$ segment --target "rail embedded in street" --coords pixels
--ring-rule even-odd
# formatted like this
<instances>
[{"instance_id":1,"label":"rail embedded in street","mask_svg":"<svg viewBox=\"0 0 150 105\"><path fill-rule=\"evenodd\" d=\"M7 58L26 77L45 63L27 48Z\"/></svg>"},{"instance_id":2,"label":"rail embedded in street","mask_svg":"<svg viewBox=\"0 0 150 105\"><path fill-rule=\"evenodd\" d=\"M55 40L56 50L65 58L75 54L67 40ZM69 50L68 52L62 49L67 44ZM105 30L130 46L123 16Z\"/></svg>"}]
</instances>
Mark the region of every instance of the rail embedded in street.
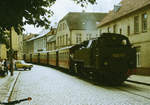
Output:
<instances>
[{"instance_id":1,"label":"rail embedded in street","mask_svg":"<svg viewBox=\"0 0 150 105\"><path fill-rule=\"evenodd\" d=\"M24 101L31 101L32 99L33 98L30 97L26 98L18 100L6 102L0 102L1 105L15 105L20 103Z\"/></svg>"}]
</instances>

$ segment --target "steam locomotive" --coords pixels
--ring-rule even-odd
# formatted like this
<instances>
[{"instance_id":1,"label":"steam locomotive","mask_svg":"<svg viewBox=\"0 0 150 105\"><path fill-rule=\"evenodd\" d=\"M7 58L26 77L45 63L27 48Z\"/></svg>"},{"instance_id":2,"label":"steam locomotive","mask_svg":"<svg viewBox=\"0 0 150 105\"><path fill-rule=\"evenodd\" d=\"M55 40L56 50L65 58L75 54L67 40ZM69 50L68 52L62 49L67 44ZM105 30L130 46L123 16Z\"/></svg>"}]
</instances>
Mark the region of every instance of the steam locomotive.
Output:
<instances>
[{"instance_id":1,"label":"steam locomotive","mask_svg":"<svg viewBox=\"0 0 150 105\"><path fill-rule=\"evenodd\" d=\"M99 82L102 82L110 84L120 84L124 82L134 71L136 68L136 49L132 47L132 46L129 41L128 38L123 35L112 33L104 33L99 37L91 40L85 41L81 43L76 45L63 48L52 51L40 52L41 53L25 54L24 57L25 61L38 64L46 65L50 65L52 66L66 69L70 73L88 77L95 80Z\"/></svg>"}]
</instances>

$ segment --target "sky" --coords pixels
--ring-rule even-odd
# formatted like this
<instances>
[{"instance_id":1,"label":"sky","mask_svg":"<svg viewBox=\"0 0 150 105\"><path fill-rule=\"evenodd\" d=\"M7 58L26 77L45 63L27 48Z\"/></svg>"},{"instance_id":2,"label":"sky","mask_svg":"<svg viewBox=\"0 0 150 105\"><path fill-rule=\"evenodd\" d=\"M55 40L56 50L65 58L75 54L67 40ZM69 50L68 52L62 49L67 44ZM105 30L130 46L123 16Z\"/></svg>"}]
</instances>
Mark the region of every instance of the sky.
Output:
<instances>
[{"instance_id":1,"label":"sky","mask_svg":"<svg viewBox=\"0 0 150 105\"><path fill-rule=\"evenodd\" d=\"M56 22L57 24L67 13L72 12L82 12L84 10L86 12L98 12L107 13L111 10L113 9L114 5L118 4L121 0L97 0L97 4L93 5L89 4L89 5L85 7L87 8L82 8L81 6L76 4L73 0L56 0L55 4L51 7L51 9L54 13L54 15L48 19L51 21L51 26L54 26ZM34 33L38 34L39 33L44 29L42 28L37 28L32 25L28 25L24 26L24 27L26 31L24 31L25 34Z\"/></svg>"}]
</instances>

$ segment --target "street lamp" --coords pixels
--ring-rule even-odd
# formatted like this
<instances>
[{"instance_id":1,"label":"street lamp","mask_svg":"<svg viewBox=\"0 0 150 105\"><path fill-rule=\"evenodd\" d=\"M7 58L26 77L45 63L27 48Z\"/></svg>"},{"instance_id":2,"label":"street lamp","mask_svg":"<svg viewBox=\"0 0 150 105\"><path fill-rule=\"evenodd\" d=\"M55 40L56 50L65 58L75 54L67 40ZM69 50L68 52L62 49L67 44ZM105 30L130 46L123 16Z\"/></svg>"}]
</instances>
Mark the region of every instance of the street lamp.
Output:
<instances>
[{"instance_id":1,"label":"street lamp","mask_svg":"<svg viewBox=\"0 0 150 105\"><path fill-rule=\"evenodd\" d=\"M13 76L13 55L12 42L12 28L10 28L10 54L9 52L10 56L10 66L11 76Z\"/></svg>"}]
</instances>

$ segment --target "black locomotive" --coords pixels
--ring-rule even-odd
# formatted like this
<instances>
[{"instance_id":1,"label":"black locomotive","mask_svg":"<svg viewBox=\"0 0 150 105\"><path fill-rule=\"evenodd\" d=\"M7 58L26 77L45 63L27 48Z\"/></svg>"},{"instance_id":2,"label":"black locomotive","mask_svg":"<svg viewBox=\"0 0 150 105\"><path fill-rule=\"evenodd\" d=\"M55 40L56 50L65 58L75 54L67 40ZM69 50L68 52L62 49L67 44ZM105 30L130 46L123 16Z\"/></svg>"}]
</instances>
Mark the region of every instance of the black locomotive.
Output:
<instances>
[{"instance_id":1,"label":"black locomotive","mask_svg":"<svg viewBox=\"0 0 150 105\"><path fill-rule=\"evenodd\" d=\"M136 67L136 49L134 48L132 48L132 46L129 41L128 38L122 35L118 34L104 33L99 38L92 40L86 41L78 45L73 46L72 49L72 70L74 70L74 72L81 74L88 73L89 75L89 77L93 78L99 81L111 84L119 84L126 80L129 76L132 72L133 73Z\"/></svg>"},{"instance_id":2,"label":"black locomotive","mask_svg":"<svg viewBox=\"0 0 150 105\"><path fill-rule=\"evenodd\" d=\"M59 49L52 51L44 52L33 54L27 55L27 54L24 56L26 61L34 63L49 65L51 65L57 67L65 68L67 71L72 73L73 74L77 74L81 76L86 76L100 82L102 82L110 84L120 84L124 81L133 73L136 68L136 52L135 48L132 48L132 46L129 41L128 38L123 35L111 33L103 33L101 36L92 40L85 41L80 44Z\"/></svg>"}]
</instances>

